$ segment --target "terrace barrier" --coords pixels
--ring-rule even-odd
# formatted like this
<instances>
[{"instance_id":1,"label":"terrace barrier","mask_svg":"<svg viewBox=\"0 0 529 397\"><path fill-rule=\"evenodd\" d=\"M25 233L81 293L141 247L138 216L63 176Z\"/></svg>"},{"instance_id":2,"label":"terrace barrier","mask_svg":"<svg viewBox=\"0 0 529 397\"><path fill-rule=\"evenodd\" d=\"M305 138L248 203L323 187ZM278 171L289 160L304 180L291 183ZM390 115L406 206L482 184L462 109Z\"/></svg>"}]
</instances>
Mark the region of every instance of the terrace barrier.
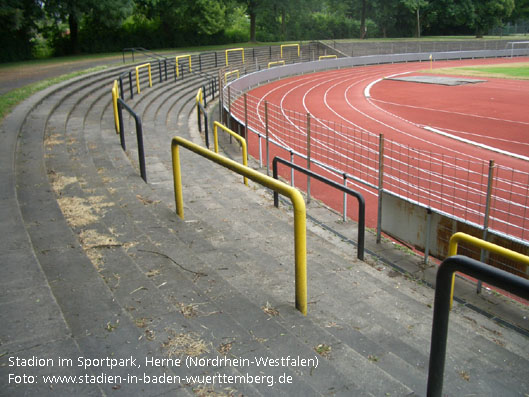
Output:
<instances>
[{"instance_id":1,"label":"terrace barrier","mask_svg":"<svg viewBox=\"0 0 529 397\"><path fill-rule=\"evenodd\" d=\"M179 60L187 58L188 60L189 71L191 74L192 70L192 64L191 55L181 55L175 57L176 69L176 77L179 77Z\"/></svg>"},{"instance_id":2,"label":"terrace barrier","mask_svg":"<svg viewBox=\"0 0 529 397\"><path fill-rule=\"evenodd\" d=\"M464 233L459 232L452 235L449 241L449 246L448 257L457 255L458 243L464 242L486 251L500 255L504 257L523 264L527 267L529 264L529 256L525 255L486 241ZM455 272L452 278L450 297L450 308L452 307L455 278Z\"/></svg>"},{"instance_id":3,"label":"terrace barrier","mask_svg":"<svg viewBox=\"0 0 529 397\"><path fill-rule=\"evenodd\" d=\"M297 56L300 57L300 45L298 44L284 44L280 46L280 54L281 60L283 57L283 49L289 47L297 47Z\"/></svg>"},{"instance_id":4,"label":"terrace barrier","mask_svg":"<svg viewBox=\"0 0 529 397\"><path fill-rule=\"evenodd\" d=\"M118 107L119 129L120 133L120 137L121 143L123 150L126 150L125 137L123 123L122 109L123 107L134 117L135 121L139 160L140 172L142 179L147 182L145 159L143 140L143 132L141 119L139 115L134 112L132 108L125 103L120 97L117 101Z\"/></svg>"},{"instance_id":5,"label":"terrace barrier","mask_svg":"<svg viewBox=\"0 0 529 397\"><path fill-rule=\"evenodd\" d=\"M135 67L136 75L136 83L138 95L141 92L140 87L139 70L146 67L148 68L149 87L152 87L152 80L151 69L151 65L150 63L146 63L146 64L139 65Z\"/></svg>"},{"instance_id":6,"label":"terrace barrier","mask_svg":"<svg viewBox=\"0 0 529 397\"><path fill-rule=\"evenodd\" d=\"M248 157L247 152L247 144L245 139L222 124L216 121L214 123L214 147L215 153L219 154L218 141L218 128L222 129L241 144L242 150L242 161L244 166L247 166L247 161ZM248 185L247 177L243 177L243 181L246 186Z\"/></svg>"},{"instance_id":7,"label":"terrace barrier","mask_svg":"<svg viewBox=\"0 0 529 397\"><path fill-rule=\"evenodd\" d=\"M171 145L176 211L180 218L184 220L183 198L182 189L179 147L182 146L191 151L203 157L250 179L264 186L290 198L293 206L294 218L295 262L295 302L296 307L303 315L307 315L307 284L306 241L306 210L304 201L300 192L284 183L262 174L261 173L202 147L180 137L173 137Z\"/></svg>"},{"instance_id":8,"label":"terrace barrier","mask_svg":"<svg viewBox=\"0 0 529 397\"><path fill-rule=\"evenodd\" d=\"M245 61L244 48L235 48L231 49L226 49L225 52L225 56L226 66L229 66L228 54L231 52L241 52L242 58L242 62L244 65Z\"/></svg>"},{"instance_id":9,"label":"terrace barrier","mask_svg":"<svg viewBox=\"0 0 529 397\"><path fill-rule=\"evenodd\" d=\"M285 65L285 61L283 60L279 61L275 61L269 62L267 66L269 70L271 67L272 66L281 65Z\"/></svg>"},{"instance_id":10,"label":"terrace barrier","mask_svg":"<svg viewBox=\"0 0 529 397\"><path fill-rule=\"evenodd\" d=\"M115 79L111 90L112 96L113 110L115 125L116 133L119 134L120 132L119 120L118 111L118 99L119 97L118 84L116 80Z\"/></svg>"},{"instance_id":11,"label":"terrace barrier","mask_svg":"<svg viewBox=\"0 0 529 397\"><path fill-rule=\"evenodd\" d=\"M363 196L359 193L349 188L322 176L312 171L295 164L291 162L276 156L273 160L273 178L278 180L278 163L280 163L324 183L356 198L358 202L358 247L357 258L364 261L365 230L365 201ZM274 206L278 208L279 202L277 192L274 192Z\"/></svg>"},{"instance_id":12,"label":"terrace barrier","mask_svg":"<svg viewBox=\"0 0 529 397\"><path fill-rule=\"evenodd\" d=\"M446 353L448 326L450 307L450 290L453 274L457 271L480 280L489 284L500 288L525 299L529 299L529 281L465 256L451 256L441 263L437 272L431 340L427 390L427 397L441 397L442 393Z\"/></svg>"}]
</instances>

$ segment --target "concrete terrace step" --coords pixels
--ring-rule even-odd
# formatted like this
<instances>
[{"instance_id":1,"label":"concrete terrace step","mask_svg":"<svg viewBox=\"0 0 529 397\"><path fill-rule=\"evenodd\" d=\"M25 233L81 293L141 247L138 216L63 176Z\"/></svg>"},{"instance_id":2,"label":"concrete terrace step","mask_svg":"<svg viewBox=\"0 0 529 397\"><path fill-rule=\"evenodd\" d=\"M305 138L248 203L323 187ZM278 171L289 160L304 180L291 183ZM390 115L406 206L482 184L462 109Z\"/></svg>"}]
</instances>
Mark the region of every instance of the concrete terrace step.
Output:
<instances>
[{"instance_id":1,"label":"concrete terrace step","mask_svg":"<svg viewBox=\"0 0 529 397\"><path fill-rule=\"evenodd\" d=\"M229 365L185 368L120 368L112 374L186 375L190 374L273 375L276 382L283 373L292 377L292 385L242 384L221 385L115 384L72 386L8 385L8 393L111 394L140 395L222 393L233 395L423 395L425 390L433 291L417 283L357 261L351 248L309 223L309 317L303 317L293 307L293 272L292 215L286 206L274 210L269 192L252 183L247 189L238 177L183 150L185 221L175 216L169 146L174 133L200 142L193 105L199 79L162 83L146 89L132 102L143 118L146 132L147 174L154 168L152 182L146 185L138 175L132 137L127 156L122 150L114 130L110 103L111 71L63 84L60 90L51 89L20 107L2 126L7 139L4 171L0 176L9 188L2 196L2 212L10 217L5 228L15 232L1 243L9 256L1 272L8 288L1 296L3 321L11 325L2 331L3 365L9 356L75 357L166 357L195 354L210 358L224 355L251 360L255 357L299 357L318 360L317 368L298 366L258 368ZM465 308L457 308L451 317L445 388L447 394L520 395L528 389L526 372L529 349L526 338L502 328ZM42 367L31 373L70 374L100 374L100 367L86 371L72 367L60 370ZM43 309L32 319L22 314L35 300ZM28 370L0 366L1 376ZM11 260L25 264L25 277L18 275Z\"/></svg>"}]
</instances>

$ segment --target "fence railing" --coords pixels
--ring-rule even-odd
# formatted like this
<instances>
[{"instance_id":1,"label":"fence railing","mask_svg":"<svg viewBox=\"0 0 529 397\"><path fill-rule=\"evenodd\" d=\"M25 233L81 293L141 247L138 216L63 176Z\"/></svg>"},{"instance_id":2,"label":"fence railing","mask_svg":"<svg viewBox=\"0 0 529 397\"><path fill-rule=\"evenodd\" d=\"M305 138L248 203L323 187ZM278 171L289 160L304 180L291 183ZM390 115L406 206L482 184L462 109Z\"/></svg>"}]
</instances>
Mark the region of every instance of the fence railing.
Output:
<instances>
[{"instance_id":1,"label":"fence railing","mask_svg":"<svg viewBox=\"0 0 529 397\"><path fill-rule=\"evenodd\" d=\"M460 272L523 298L529 300L529 281L465 256L452 256L442 262L437 271L432 328L427 390L427 397L438 397L442 396L447 340L450 305L450 293L452 280L454 272Z\"/></svg>"},{"instance_id":2,"label":"fence railing","mask_svg":"<svg viewBox=\"0 0 529 397\"><path fill-rule=\"evenodd\" d=\"M237 173L279 193L288 197L292 201L294 216L295 263L295 296L296 308L305 315L307 314L307 279L306 246L306 212L305 203L301 194L298 190L280 181L274 179L250 168L202 147L180 137L173 137L171 144L174 186L176 210L179 217L184 219L182 183L179 148L181 146L203 157Z\"/></svg>"},{"instance_id":3,"label":"fence railing","mask_svg":"<svg viewBox=\"0 0 529 397\"><path fill-rule=\"evenodd\" d=\"M308 129L307 115L268 103L247 93L248 89L268 81L292 75L301 75L321 70L379 63L418 61L429 61L430 53L369 56L312 62L269 69L243 76L223 89L222 106L231 118L258 137L259 143L268 136L267 141L286 151L319 164L339 176L345 174L377 196L383 191L425 207L432 211L529 246L529 174L527 170L511 168L496 162L491 169L488 158L481 160L463 154L451 155L415 148L383 138L379 135L356 126L318 119L313 119L310 125L310 144L307 139ZM432 53L435 60L479 57L511 56L511 49L494 50ZM516 56L529 54L527 49L514 49Z\"/></svg>"},{"instance_id":4,"label":"fence railing","mask_svg":"<svg viewBox=\"0 0 529 397\"><path fill-rule=\"evenodd\" d=\"M364 260L365 228L365 202L364 198L360 193L329 179L322 176L313 171L307 169L279 157L274 157L273 162L273 175L274 179L278 179L278 162L315 179L356 198L358 202L358 243L357 256L359 260ZM279 202L278 193L274 191L274 206L278 208Z\"/></svg>"}]
</instances>

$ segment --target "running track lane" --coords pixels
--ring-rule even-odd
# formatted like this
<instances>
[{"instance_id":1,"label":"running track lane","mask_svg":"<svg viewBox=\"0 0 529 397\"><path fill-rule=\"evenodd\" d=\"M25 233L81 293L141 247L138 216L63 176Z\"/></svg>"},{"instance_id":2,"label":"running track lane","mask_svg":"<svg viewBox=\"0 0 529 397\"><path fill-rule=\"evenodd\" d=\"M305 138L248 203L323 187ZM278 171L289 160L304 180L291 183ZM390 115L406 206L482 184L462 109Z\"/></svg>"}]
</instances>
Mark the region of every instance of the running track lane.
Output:
<instances>
[{"instance_id":1,"label":"running track lane","mask_svg":"<svg viewBox=\"0 0 529 397\"><path fill-rule=\"evenodd\" d=\"M323 72L286 79L260 87L248 93L250 113L249 124L264 133L264 101L269 103L269 129L272 137L296 149L304 147L305 113L311 113L311 129L318 129L318 124L335 129L329 122L348 126L355 131L367 130L378 134L383 133L386 139L413 148L422 150L413 167L423 167L434 185L446 184L446 179L441 180L432 164L455 161L460 163L474 166L472 178L483 179L483 168L484 160L493 159L499 164L521 170L528 170L527 162L457 141L425 130L422 125L429 123L429 109L419 116L417 107L424 102L414 96L412 102L403 101L411 96L407 92L411 87L419 84L382 80L371 88L372 98L365 98L364 89L372 82L390 75L409 74L428 67L425 63L402 64L373 66ZM479 194L474 195L472 189L467 189L463 198L457 197L460 189L457 185L457 180L466 176L453 174L453 199L431 196L425 198L419 181L396 182L391 190L403 190L409 198L424 202L441 201L441 210L458 215L457 208L476 202L475 214L480 211ZM483 117L483 113L473 111L471 125L484 135L491 136L499 130L500 117L496 117L493 130L489 132L490 118ZM452 96L443 101L443 95L430 95L427 99L438 101L422 108L440 107L444 110L453 110L455 101L460 98L464 104L470 102L461 95ZM360 185L353 185L357 190L362 190L368 202L368 225L372 227L376 224L376 199L373 191ZM311 186L313 195L326 200L332 207L341 210L341 194L331 194L327 188ZM526 203L512 203L510 198L495 204L504 212L517 212L518 217L524 217ZM436 67L505 62L511 61L496 59L458 62L437 62ZM473 110L481 109L477 91L488 83L482 83L468 87L474 89L472 96ZM527 130L523 116L514 111L508 118L509 126L515 121ZM339 147L334 149L333 158L326 158L331 162L340 163L346 154ZM410 164L402 164L393 166L396 173L406 173ZM518 226L510 227L507 223L502 231L517 235ZM471 213L463 216L468 220L480 223L481 218ZM250 143L253 155L257 155L255 135ZM368 159L376 160L374 155L367 146L365 153ZM304 178L297 177L296 185L305 189ZM270 156L279 155L288 158L288 153L275 150ZM439 124L445 118L438 118L431 125L448 128ZM320 142L324 149L336 142ZM353 218L356 210L350 206L348 215ZM287 129L298 135L297 141L292 139L292 133L285 133ZM458 131L469 129L468 124L457 128ZM414 109L411 116L401 109ZM377 171L371 169L371 183ZM468 108L458 113L470 114ZM481 128L475 127L478 121L482 121ZM419 123L415 117L422 117L423 123ZM510 139L500 137L507 145ZM426 153L430 153L429 159L422 159ZM484 87L496 91L497 87ZM527 103L521 96L518 100ZM519 148L519 143L510 149ZM523 186L528 181L519 181ZM363 174L369 173L369 166Z\"/></svg>"}]
</instances>

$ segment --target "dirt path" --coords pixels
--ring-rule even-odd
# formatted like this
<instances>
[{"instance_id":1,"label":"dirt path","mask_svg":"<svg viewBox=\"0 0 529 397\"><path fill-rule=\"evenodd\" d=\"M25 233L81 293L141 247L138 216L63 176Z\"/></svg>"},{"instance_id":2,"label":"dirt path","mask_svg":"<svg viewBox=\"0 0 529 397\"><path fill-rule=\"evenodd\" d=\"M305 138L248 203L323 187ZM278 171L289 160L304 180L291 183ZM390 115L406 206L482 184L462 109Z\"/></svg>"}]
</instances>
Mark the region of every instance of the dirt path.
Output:
<instances>
[{"instance_id":1,"label":"dirt path","mask_svg":"<svg viewBox=\"0 0 529 397\"><path fill-rule=\"evenodd\" d=\"M0 67L0 96L14 89L45 79L56 77L65 74L90 68L102 65L110 65L119 64L123 61L121 56L106 56L99 58L92 58L84 60L70 60L63 62L55 60L48 63L36 63L30 62L13 66Z\"/></svg>"}]
</instances>

